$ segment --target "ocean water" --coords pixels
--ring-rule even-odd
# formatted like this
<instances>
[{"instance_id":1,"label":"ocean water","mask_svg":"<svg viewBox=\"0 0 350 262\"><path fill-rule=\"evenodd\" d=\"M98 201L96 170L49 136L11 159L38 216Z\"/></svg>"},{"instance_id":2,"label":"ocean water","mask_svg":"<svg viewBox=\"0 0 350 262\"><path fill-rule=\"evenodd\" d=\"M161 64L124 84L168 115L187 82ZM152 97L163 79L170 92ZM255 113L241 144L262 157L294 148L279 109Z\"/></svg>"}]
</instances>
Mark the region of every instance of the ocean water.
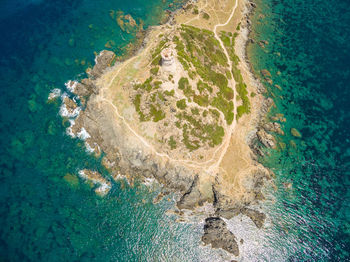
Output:
<instances>
[{"instance_id":1,"label":"ocean water","mask_svg":"<svg viewBox=\"0 0 350 262\"><path fill-rule=\"evenodd\" d=\"M118 0L1 0L0 5L0 51L1 124L0 150L1 178L0 189L0 261L221 261L228 258L224 253L200 247L202 224L175 223L176 217L166 215L165 211L173 207L173 200L167 197L157 205L151 204L158 188L152 190L141 184L131 187L124 181L114 182L111 192L104 198L97 197L89 186L80 182L75 186L69 185L63 178L67 173L76 174L83 168L98 170L108 178L109 174L101 167L100 160L87 153L82 141L68 137L65 133L66 122L58 114L60 102L47 103L47 96L54 87L65 91L64 83L69 79L78 79L84 76L85 69L93 63L94 52L104 49L107 42L112 43L111 49L118 54L123 54L123 47L133 40L134 36L121 31L110 15L110 10L121 10L145 21L146 26L157 24L163 11L173 1L153 0L122 1ZM276 108L270 114L283 113L288 121L282 124L286 135L277 138L282 143L280 150L266 152L270 155L260 159L275 172L277 189L268 188L264 208L269 215L265 228L258 231L247 218L236 217L229 225L237 237L245 239L239 261L349 261L349 207L350 113L349 109L350 57L350 5L346 0L315 1L289 0L259 0L254 19L253 37L256 41L268 39L269 43L264 50L256 44L249 46L249 57L256 72L266 68L271 72L274 83L281 86L282 90L268 85L269 95L275 97ZM290 133L292 126L302 133L302 138L293 138ZM285 188L284 183L292 183L291 189Z\"/></svg>"},{"instance_id":2,"label":"ocean water","mask_svg":"<svg viewBox=\"0 0 350 262\"><path fill-rule=\"evenodd\" d=\"M257 74L263 69L268 69L272 75L273 85L266 84L269 96L274 98L276 106L269 114L283 113L286 119L282 124L285 135L276 137L280 144L278 151L266 150L270 155L260 160L275 172L277 189L269 192L265 206L270 215L270 222L265 231L263 252L260 261L350 261L350 190L350 16L350 5L348 0L311 1L297 0L259 0L257 9L253 18L253 30L252 37L257 42L249 46L249 57ZM303 138L292 137L290 128L298 128ZM257 43L262 40L266 40L270 43L263 49ZM286 183L292 183L289 190ZM281 91L275 84L281 86Z\"/></svg>"},{"instance_id":3,"label":"ocean water","mask_svg":"<svg viewBox=\"0 0 350 262\"><path fill-rule=\"evenodd\" d=\"M71 79L78 79L84 76L84 71L94 62L94 53L104 49L107 42L112 43L111 50L122 55L123 49L135 36L121 31L115 20L110 17L110 10L120 10L144 21L145 27L159 23L164 10L175 1L149 0L124 1L120 0L1 0L0 5L0 30L1 34L0 81L1 94L0 99L1 111L0 163L1 167L0 200L0 261L185 261L187 258L196 261L220 260L220 252L214 252L207 248L200 248L200 240L202 225L175 223L176 216L169 216L164 213L175 205L171 197L167 197L157 205L152 204L152 200L157 194L157 188L150 189L140 183L131 188L125 181L114 182L111 192L104 198L97 197L91 188L80 181L76 186L70 186L63 178L67 173L76 175L80 169L87 168L99 171L108 178L109 174L101 166L100 160L87 153L82 140L69 138L64 131L68 123L59 114L60 99L50 103L46 102L51 89L58 88L67 93L64 83Z\"/></svg>"}]
</instances>

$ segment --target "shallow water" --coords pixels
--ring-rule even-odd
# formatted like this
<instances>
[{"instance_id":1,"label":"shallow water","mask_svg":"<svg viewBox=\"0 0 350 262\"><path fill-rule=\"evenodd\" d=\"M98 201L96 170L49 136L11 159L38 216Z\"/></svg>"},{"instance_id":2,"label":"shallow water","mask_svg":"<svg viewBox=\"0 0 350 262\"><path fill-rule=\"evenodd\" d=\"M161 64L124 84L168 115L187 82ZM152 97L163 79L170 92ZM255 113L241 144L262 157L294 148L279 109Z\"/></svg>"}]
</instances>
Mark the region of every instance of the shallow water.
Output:
<instances>
[{"instance_id":1,"label":"shallow water","mask_svg":"<svg viewBox=\"0 0 350 262\"><path fill-rule=\"evenodd\" d=\"M350 79L350 7L348 1L275 1L265 0L257 2L259 7L254 17L254 28L252 36L256 41L266 40L270 43L263 49L256 44L250 46L248 53L254 69L258 74L261 69L267 69L271 72L274 83L268 86L269 96L274 97L276 106L270 114L283 113L287 120L283 125L286 135L277 137L281 144L278 151L271 151L270 156L261 160L276 173L277 192L273 192L265 207L271 215L271 224L267 230L266 250L272 249L276 256L267 261L349 261L350 221L349 199L350 135L349 129L350 117L350 91L349 87ZM302 133L302 138L296 138L291 135L290 128L296 128ZM288 189L284 183L292 183L292 188ZM279 85L282 89L276 88L275 84Z\"/></svg>"},{"instance_id":2,"label":"shallow water","mask_svg":"<svg viewBox=\"0 0 350 262\"><path fill-rule=\"evenodd\" d=\"M175 217L166 215L165 211L173 207L173 201L166 198L158 205L151 204L157 189L150 190L141 184L131 188L123 181L114 184L110 194L104 198L97 197L89 186L80 182L75 186L70 185L62 178L68 173L76 175L81 168L96 169L109 178L108 173L100 166L100 160L85 152L84 142L65 135L67 123L58 115L60 102L47 103L47 97L51 89L58 88L66 91L64 84L68 79L79 79L86 68L93 63L94 52L104 49L107 42L114 43L112 50L119 54L123 53L122 47L135 38L122 32L109 14L111 10L121 10L145 21L146 26L158 23L161 13L171 1L152 0L142 1L43 0L4 0L0 2L1 55L0 64L1 143L0 226L0 259L7 261L220 261L228 257L222 252L199 247L202 225L175 223ZM277 107L271 114L278 112L284 113L288 121L283 125L286 135L277 139L287 145L284 150L270 152L270 156L261 160L276 172L277 191L268 188L264 208L269 215L265 229L257 230L246 217L237 217L228 223L238 239L243 238L245 243L241 247L240 261L346 261L349 257L349 166L350 152L349 111L350 11L347 1L298 1L285 0L279 1L263 0L254 18L254 40L269 40L269 45L263 50L257 44L250 46L250 57L255 71L266 68L272 72L274 82L283 88L269 87L269 95L274 96ZM289 131L293 126L302 132L302 139L292 137ZM284 189L285 182L292 182L292 190ZM262 12L267 18L258 18Z\"/></svg>"}]
</instances>

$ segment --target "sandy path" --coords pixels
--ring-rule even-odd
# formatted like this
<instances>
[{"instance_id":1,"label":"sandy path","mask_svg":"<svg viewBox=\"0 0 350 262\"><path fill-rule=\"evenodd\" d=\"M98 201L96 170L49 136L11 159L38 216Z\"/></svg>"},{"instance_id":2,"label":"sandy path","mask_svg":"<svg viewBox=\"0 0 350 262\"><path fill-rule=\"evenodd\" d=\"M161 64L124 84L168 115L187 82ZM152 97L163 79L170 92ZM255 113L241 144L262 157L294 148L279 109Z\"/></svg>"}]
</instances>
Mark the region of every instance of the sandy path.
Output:
<instances>
[{"instance_id":1,"label":"sandy path","mask_svg":"<svg viewBox=\"0 0 350 262\"><path fill-rule=\"evenodd\" d=\"M237 123L237 104L236 102L237 92L235 88L236 83L233 78L229 80L230 85L234 92L234 98L233 96L234 106L234 118L233 122L229 127L225 127L225 132L227 134L223 142L214 152L212 158L204 162L199 162L190 160L178 159L171 158L168 154L162 153L157 152L155 148L133 129L126 120L119 112L117 107L113 104L112 100L107 98L105 90L109 90L114 81L118 76L121 70L139 56L135 56L124 62L122 66L120 66L112 78L108 83L108 85L102 88L100 94L97 99L102 102L105 102L112 106L117 117L120 118L125 125L130 131L136 137L148 148L156 155L160 157L168 159L170 161L179 162L191 167L193 167L207 170L208 173L214 173L219 170L219 166L228 148L233 131ZM235 4L233 8L229 17L225 23L221 24L216 24L213 30L215 37L219 42L221 46L228 61L230 67L230 71L232 71L232 62L224 45L217 33L217 28L219 27L226 26L231 20L234 14L238 4L238 0L236 0ZM219 158L215 162L216 155L222 148ZM151 45L142 51L142 53L147 52L151 47ZM212 163L210 166L207 165ZM214 163L211 162L215 161Z\"/></svg>"}]
</instances>

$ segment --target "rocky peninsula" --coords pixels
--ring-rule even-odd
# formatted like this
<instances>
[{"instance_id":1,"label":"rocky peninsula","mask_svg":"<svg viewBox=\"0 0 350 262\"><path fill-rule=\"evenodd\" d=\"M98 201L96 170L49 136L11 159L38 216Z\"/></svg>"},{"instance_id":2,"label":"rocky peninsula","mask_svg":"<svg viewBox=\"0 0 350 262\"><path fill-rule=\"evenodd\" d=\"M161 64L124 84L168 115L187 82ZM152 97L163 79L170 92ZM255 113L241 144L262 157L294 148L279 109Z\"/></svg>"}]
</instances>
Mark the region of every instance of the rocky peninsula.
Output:
<instances>
[{"instance_id":1,"label":"rocky peninsula","mask_svg":"<svg viewBox=\"0 0 350 262\"><path fill-rule=\"evenodd\" d=\"M136 179L146 180L150 178L155 179L164 187L164 192L175 192L179 195L177 205L178 210L191 210L195 214L197 209L204 205L212 205L214 212L208 213L204 229L203 242L215 248L221 248L235 255L239 256L239 246L234 236L226 227L225 219L229 219L241 213L249 217L259 228L263 227L265 215L251 207L265 198L261 191L266 180L270 179L272 173L257 161L259 155L263 155L263 147L276 148L276 141L270 132L283 132L278 123L268 123L263 119L274 101L263 96L265 89L252 73L246 58L246 45L249 38L249 14L256 4L245 0L198 0L186 4L182 9L170 15L168 23L148 29L140 49L132 56L123 60L110 51L102 51L95 59L96 64L88 73L89 77L79 82L71 81L66 86L75 95L74 99L64 98L64 112L73 117L68 132L73 136L84 138L88 149L99 154L104 151L103 163L116 180L121 174L131 182ZM111 184L103 180L99 174L85 170L80 176L100 185L97 191L100 195L105 195ZM126 16L132 27L135 23L133 18ZM82 107L76 118L78 104Z\"/></svg>"}]
</instances>

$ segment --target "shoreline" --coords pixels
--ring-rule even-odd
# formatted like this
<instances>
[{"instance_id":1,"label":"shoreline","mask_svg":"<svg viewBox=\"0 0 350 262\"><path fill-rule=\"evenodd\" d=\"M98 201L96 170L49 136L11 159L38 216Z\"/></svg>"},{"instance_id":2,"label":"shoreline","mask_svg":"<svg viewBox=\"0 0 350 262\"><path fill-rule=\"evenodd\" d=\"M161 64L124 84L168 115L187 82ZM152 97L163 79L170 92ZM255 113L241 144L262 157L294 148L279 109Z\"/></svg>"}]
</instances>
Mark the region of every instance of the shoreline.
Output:
<instances>
[{"instance_id":1,"label":"shoreline","mask_svg":"<svg viewBox=\"0 0 350 262\"><path fill-rule=\"evenodd\" d=\"M101 91L100 83L95 82L103 75L109 72L145 51L154 30L165 27L174 21L178 15L184 12L185 6L170 15L168 22L164 25L149 28L144 32L142 41L135 40L139 45L138 49L132 49L132 53L127 55L117 66L108 67L115 58L111 51L103 51L95 58L96 64L89 74L94 78L75 84L73 91L78 97L87 97L81 101L87 105L82 115L89 113L88 117L83 119L80 114L76 119L75 125L70 128L72 134L79 133L83 128L93 144L101 148L109 157L104 157L103 162L106 168L119 177L122 172L132 184L133 179L138 178L150 179L154 178L169 190L180 193L182 197L177 201L179 209L192 209L193 214L196 214L197 204L188 198L198 197L199 207L205 203L211 202L216 211L207 215L211 217L221 216L228 219L238 214L242 213L251 218L254 223L260 228L264 224L260 222L265 220L265 215L256 210L246 208L251 204L260 200L258 194L262 188L261 184L256 192L257 196L242 205L237 202L232 206L239 205L235 208L230 207L226 209L224 202L227 202L227 197L221 197L221 191L213 185L213 195L204 196L200 186L201 178L184 166L178 165L173 165L168 161L149 159L154 153L148 152L144 158L128 147L128 143L136 144L134 148L143 148L140 143L129 137L127 142L121 141L108 145L102 137L104 132L112 135L107 129L120 128L119 135L124 135L125 127L112 125L99 129L103 127L97 123L89 123L87 128L90 132L85 130L88 119L97 119L104 118L105 123L110 122L105 116L114 114L111 109L101 108L101 100L98 96ZM254 9L250 1L239 1L240 7L246 9L240 11L238 21L244 21L236 42L235 50L241 60L240 66L243 73L243 78L248 84L248 89L255 91L259 94L252 99L252 112L239 119L238 127L233 131L242 136L255 155L260 153L260 144L269 145L274 141L266 132L259 135L265 116L273 102L262 95L265 90L258 78L253 72L247 56L247 46L249 41L250 27L249 17ZM271 175L257 160L256 156L251 156L252 166L248 169L257 173L250 174L255 182L270 179ZM238 255L238 246L228 252ZM257 130L256 134L250 135L246 130ZM185 5L197 3L202 1L189 1ZM230 137L229 150L232 146L232 137ZM116 144L121 145L123 149L115 148ZM175 172L169 177L169 173L172 168ZM248 30L247 36L243 34L242 30ZM219 167L224 168L220 160ZM145 170L144 166L152 167ZM114 159L120 160L117 164ZM243 124L248 122L248 127ZM237 42L241 43L237 48ZM229 153L225 152L224 157ZM105 109L105 113L100 114ZM98 110L97 115L94 111ZM217 201L222 199L221 203ZM223 243L228 240L222 240Z\"/></svg>"}]
</instances>

